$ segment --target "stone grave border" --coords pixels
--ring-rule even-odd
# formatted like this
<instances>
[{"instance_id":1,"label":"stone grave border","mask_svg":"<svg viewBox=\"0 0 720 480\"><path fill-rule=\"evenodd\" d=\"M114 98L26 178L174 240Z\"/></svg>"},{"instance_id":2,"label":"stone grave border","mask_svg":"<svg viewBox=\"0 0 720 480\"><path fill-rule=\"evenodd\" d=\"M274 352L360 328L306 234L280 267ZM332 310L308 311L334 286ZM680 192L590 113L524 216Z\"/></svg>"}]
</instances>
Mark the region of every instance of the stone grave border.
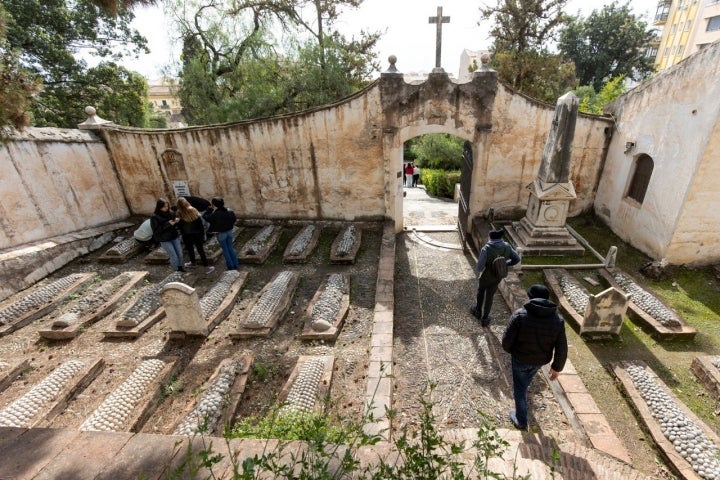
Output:
<instances>
[{"instance_id":1,"label":"stone grave border","mask_svg":"<svg viewBox=\"0 0 720 480\"><path fill-rule=\"evenodd\" d=\"M328 274L323 282L314 295L306 309L303 329L299 337L301 340L336 340L342 328L349 309L350 299L349 293L350 281L349 277L343 274L344 288L339 310L334 319L333 325L330 329L321 332L317 331L312 328L312 313L315 305L321 296L328 284L329 279L332 274Z\"/></svg>"},{"instance_id":2,"label":"stone grave border","mask_svg":"<svg viewBox=\"0 0 720 480\"><path fill-rule=\"evenodd\" d=\"M200 398L214 384L223 368L228 364L234 361L239 360L243 361L243 369L236 374L235 379L225 396L227 401L217 422L211 430L202 434L207 435L211 435L217 432L222 436L222 432L218 432L219 428L233 425L247 382L254 359L252 355L243 355L236 359L232 358L227 358L221 361L212 374L203 384L200 390L203 393L198 394L190 405L187 405L184 413L178 424L174 426L175 430L196 407Z\"/></svg>"},{"instance_id":3,"label":"stone grave border","mask_svg":"<svg viewBox=\"0 0 720 480\"><path fill-rule=\"evenodd\" d=\"M680 323L680 327L674 328L665 326L634 303L631 296L628 302L627 316L636 324L650 330L652 337L661 340L672 340L677 339L686 340L690 340L694 338L697 332L695 328L686 324L683 318L663 300L635 280L632 276L621 270L617 269L612 269L630 278L670 311L674 314L676 320ZM600 269L601 279L617 289L626 293L624 289L619 286L607 269Z\"/></svg>"},{"instance_id":4,"label":"stone grave border","mask_svg":"<svg viewBox=\"0 0 720 480\"><path fill-rule=\"evenodd\" d=\"M161 303L158 309L148 315L144 320L133 327L117 327L117 320L122 317L126 311L133 307L136 302L132 302L123 309L123 310L112 316L110 320L113 322L112 330L104 330L102 333L105 338L119 338L123 337L136 338L142 335L148 329L163 318L166 314L165 310ZM184 276L183 280L193 279L193 276ZM137 301L144 292L140 292ZM152 288L150 285L148 288Z\"/></svg>"},{"instance_id":5,"label":"stone grave border","mask_svg":"<svg viewBox=\"0 0 720 480\"><path fill-rule=\"evenodd\" d=\"M271 286L282 271L276 274L263 288L249 308L245 309L244 315L237 330L229 335L231 339L244 339L256 337L265 337L270 335L275 329L280 321L289 309L290 305L299 281L299 275L295 272L291 272L293 275L289 282L281 300L271 314L269 319L266 323L267 327L259 328L250 328L242 325L242 321L248 317L259 300L263 295Z\"/></svg>"},{"instance_id":6,"label":"stone grave border","mask_svg":"<svg viewBox=\"0 0 720 480\"><path fill-rule=\"evenodd\" d=\"M356 224L351 224L342 229L335 238L331 246L330 255L330 264L354 264L356 260L356 256L362 244L362 228ZM352 246L347 255L341 256L337 255L337 250L347 230L354 225L355 228L355 238Z\"/></svg>"},{"instance_id":7,"label":"stone grave border","mask_svg":"<svg viewBox=\"0 0 720 480\"><path fill-rule=\"evenodd\" d=\"M169 379L179 371L180 367L179 357L175 356L144 356L140 358L140 363L147 360L157 359L163 361L165 364L137 401L135 407L125 420L123 425L128 427L121 430L110 430L110 432L139 432L158 406L162 393L162 385L166 383ZM115 393L116 389L109 393L100 403L97 408L90 413L90 417L108 398ZM138 368L139 363L128 376L125 380Z\"/></svg>"},{"instance_id":8,"label":"stone grave border","mask_svg":"<svg viewBox=\"0 0 720 480\"><path fill-rule=\"evenodd\" d=\"M143 244L139 242L133 237L131 237L122 241L135 240L135 245L128 250L122 254L113 254L109 253L118 245L114 245L106 250L103 254L98 257L97 261L101 263L109 263L120 264L124 263L129 259L133 257L143 249Z\"/></svg>"},{"instance_id":9,"label":"stone grave border","mask_svg":"<svg viewBox=\"0 0 720 480\"><path fill-rule=\"evenodd\" d=\"M583 331L584 321L584 314L577 312L565 295L557 279L557 275L566 276L570 275L567 270L560 268L553 268L551 269L543 269L543 274L547 284L556 297L563 311L576 327L579 334L582 338L591 339L616 338L619 336L611 332L599 331ZM577 284L590 296L590 294L584 286L578 280Z\"/></svg>"},{"instance_id":10,"label":"stone grave border","mask_svg":"<svg viewBox=\"0 0 720 480\"><path fill-rule=\"evenodd\" d=\"M692 372L716 401L720 401L720 370L712 363L712 359L716 356L704 355L693 358L690 368Z\"/></svg>"},{"instance_id":11,"label":"stone grave border","mask_svg":"<svg viewBox=\"0 0 720 480\"><path fill-rule=\"evenodd\" d=\"M89 312L78 320L76 323L67 327L54 327L51 323L50 328L46 328L39 331L39 335L47 339L56 340L63 340L73 338L86 326L97 321L115 309L117 305L123 301L135 286L145 278L150 273L146 271L128 271L120 274L112 279L106 280L106 282L110 282L121 275L129 275L130 277L127 283L122 287L104 303L98 307L95 311Z\"/></svg>"},{"instance_id":12,"label":"stone grave border","mask_svg":"<svg viewBox=\"0 0 720 480\"><path fill-rule=\"evenodd\" d=\"M9 368L5 371L0 373L0 392L4 391L20 374L30 366L28 358L23 360L17 361L13 364L8 364Z\"/></svg>"},{"instance_id":13,"label":"stone grave border","mask_svg":"<svg viewBox=\"0 0 720 480\"><path fill-rule=\"evenodd\" d=\"M226 318L234 308L237 297L241 290L248 276L248 272L239 272L238 276L232 284L228 293L223 301L213 313L206 320L206 336L210 334L214 328ZM176 340L181 340L188 336L187 332L179 331L170 331L169 335L169 339Z\"/></svg>"},{"instance_id":14,"label":"stone grave border","mask_svg":"<svg viewBox=\"0 0 720 480\"><path fill-rule=\"evenodd\" d=\"M162 247L163 246L158 246L144 257L143 262L147 264L162 265L169 264L169 258L167 254Z\"/></svg>"},{"instance_id":15,"label":"stone grave border","mask_svg":"<svg viewBox=\"0 0 720 480\"><path fill-rule=\"evenodd\" d=\"M80 275L76 281L69 285L66 289L59 293L50 301L44 304L39 308L33 311L27 312L26 314L10 324L0 325L0 337L7 335L25 326L35 320L45 315L53 309L66 298L74 293L94 278L98 274L95 272L89 272ZM10 302L8 306L15 302Z\"/></svg>"},{"instance_id":16,"label":"stone grave border","mask_svg":"<svg viewBox=\"0 0 720 480\"><path fill-rule=\"evenodd\" d=\"M683 479L690 480L702 480L689 463L676 451L674 446L662 431L659 423L653 415L645 400L635 386L626 369L631 364L639 365L647 370L653 378L657 386L672 399L685 416L698 426L709 439L713 441L716 445L720 444L720 440L716 434L683 403L674 394L660 378L642 360L634 360L630 362L625 361L609 363L610 369L620 382L629 399L630 403L636 411L657 446Z\"/></svg>"},{"instance_id":17,"label":"stone grave border","mask_svg":"<svg viewBox=\"0 0 720 480\"><path fill-rule=\"evenodd\" d=\"M317 246L322 230L321 226L313 224L315 228L313 233L305 248L300 254L292 255L289 252L295 240L308 225L302 227L300 230L287 245L283 255L283 263L306 263Z\"/></svg>"},{"instance_id":18,"label":"stone grave border","mask_svg":"<svg viewBox=\"0 0 720 480\"><path fill-rule=\"evenodd\" d=\"M53 420L66 408L68 404L76 395L87 387L97 376L104 367L105 364L103 358L96 358L92 359L75 359L82 362L83 366L76 374L71 377L55 396L54 399L50 399L38 408L37 412L28 419L28 425L20 428L45 428L49 427ZM44 379L31 387L26 392L4 407L7 408L25 397L33 387L43 381ZM46 379L66 362L64 360L50 372L45 378Z\"/></svg>"},{"instance_id":19,"label":"stone grave border","mask_svg":"<svg viewBox=\"0 0 720 480\"><path fill-rule=\"evenodd\" d=\"M315 399L313 411L320 412L324 411L324 405L323 401L327 396L331 386L333 369L335 357L334 355L303 355L298 357L296 364L288 379L284 385L277 399L281 405L286 401L291 389L298 378L302 367L306 361L317 358L323 359L325 363L324 367L324 371L318 383L318 387L315 393Z\"/></svg>"},{"instance_id":20,"label":"stone grave border","mask_svg":"<svg viewBox=\"0 0 720 480\"><path fill-rule=\"evenodd\" d=\"M265 226L259 231L250 239L244 243L238 252L237 258L241 263L258 264L264 263L265 261L277 246L283 231L283 227L272 223L273 231L270 236L264 244L260 252L253 254L244 253L253 242L258 233L260 233Z\"/></svg>"}]
</instances>

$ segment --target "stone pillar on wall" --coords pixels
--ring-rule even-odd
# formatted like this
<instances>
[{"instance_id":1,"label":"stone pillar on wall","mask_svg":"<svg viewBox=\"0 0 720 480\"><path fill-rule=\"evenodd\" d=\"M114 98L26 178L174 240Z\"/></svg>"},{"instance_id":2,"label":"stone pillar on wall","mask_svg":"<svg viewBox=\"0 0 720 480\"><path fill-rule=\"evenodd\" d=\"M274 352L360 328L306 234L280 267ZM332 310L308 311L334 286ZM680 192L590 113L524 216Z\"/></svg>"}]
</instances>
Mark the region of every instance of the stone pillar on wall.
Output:
<instances>
[{"instance_id":1,"label":"stone pillar on wall","mask_svg":"<svg viewBox=\"0 0 720 480\"><path fill-rule=\"evenodd\" d=\"M578 110L578 99L571 91L558 99L552 124L546 143L539 172L534 182L526 187L531 191L525 218L518 222L514 222L508 230L511 237L524 254L535 255L572 254L583 255L584 249L565 227L570 201L577 197L573 184L569 178L573 140Z\"/></svg>"}]
</instances>

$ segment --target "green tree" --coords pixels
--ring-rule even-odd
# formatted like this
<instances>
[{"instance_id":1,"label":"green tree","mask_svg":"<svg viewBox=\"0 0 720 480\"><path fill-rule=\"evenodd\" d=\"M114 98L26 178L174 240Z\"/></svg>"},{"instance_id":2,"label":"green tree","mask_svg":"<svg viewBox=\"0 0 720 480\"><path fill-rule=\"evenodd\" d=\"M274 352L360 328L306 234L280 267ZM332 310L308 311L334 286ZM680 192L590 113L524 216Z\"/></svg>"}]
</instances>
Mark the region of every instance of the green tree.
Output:
<instances>
[{"instance_id":1,"label":"green tree","mask_svg":"<svg viewBox=\"0 0 720 480\"><path fill-rule=\"evenodd\" d=\"M616 99L618 97L625 93L626 89L624 81L625 77L621 75L607 81L601 88L597 94L592 86L583 86L578 88L575 92L580 101L579 110L586 113L598 114L602 114L604 106Z\"/></svg>"},{"instance_id":2,"label":"green tree","mask_svg":"<svg viewBox=\"0 0 720 480\"><path fill-rule=\"evenodd\" d=\"M629 4L620 5L615 1L599 10L594 10L587 18L571 17L566 25L561 29L558 47L565 57L572 60L575 65L576 75L581 85L592 85L595 91L599 91L604 82L611 78L622 75L633 80L641 80L654 70L653 59L645 57L645 48L655 34L655 30L648 27L645 21L631 12Z\"/></svg>"},{"instance_id":3,"label":"green tree","mask_svg":"<svg viewBox=\"0 0 720 480\"><path fill-rule=\"evenodd\" d=\"M19 61L19 52L11 48L6 39L6 30L7 14L0 4L0 132L0 137L4 137L6 127L23 128L29 124L29 118L27 113L35 95L39 92L40 88L39 82L32 77L29 73L20 68Z\"/></svg>"},{"instance_id":4,"label":"green tree","mask_svg":"<svg viewBox=\"0 0 720 480\"><path fill-rule=\"evenodd\" d=\"M372 51L377 41L377 34L361 34L360 38L349 39L330 29L342 6L358 6L360 1L277 1L257 2L246 0L235 2L231 11L221 2L178 0L175 6L175 14L183 42L181 85L179 91L185 119L191 124L214 123L269 116L296 111L335 101L356 91L366 85L372 71L378 68ZM270 33L280 24L288 38L281 49ZM316 14L314 22L303 20L302 6L313 8Z\"/></svg>"},{"instance_id":5,"label":"green tree","mask_svg":"<svg viewBox=\"0 0 720 480\"><path fill-rule=\"evenodd\" d=\"M91 0L0 0L0 4L8 12L7 41L9 50L18 52L18 65L36 78L42 80L44 86L32 108L33 120L36 125L46 126L73 127L84 118L83 109L86 104L76 111L77 105L72 99L86 89L93 90L91 83L98 77L105 79L104 88L100 86L84 96L96 99L99 112L109 119L122 123L144 118L127 112L123 118L117 119L102 110L100 98L105 95L112 96L114 89L121 84L117 81L107 81L106 76L109 68L120 71L119 67L98 66L94 71L88 70L86 62L80 58L80 53L108 61L115 61L125 56L147 51L146 40L128 26L135 16L128 10L121 10L115 15L98 6ZM141 99L139 105L127 106L129 110L144 110L145 99ZM131 96L125 102L137 101L136 96ZM112 104L114 100L108 98L105 104Z\"/></svg>"},{"instance_id":6,"label":"green tree","mask_svg":"<svg viewBox=\"0 0 720 480\"><path fill-rule=\"evenodd\" d=\"M422 168L426 168L446 170L455 170L460 169L463 151L464 140L453 135L447 134L426 134L414 139L410 147L411 152L415 159L416 164Z\"/></svg>"},{"instance_id":7,"label":"green tree","mask_svg":"<svg viewBox=\"0 0 720 480\"><path fill-rule=\"evenodd\" d=\"M489 33L493 39L492 54L490 66L498 71L498 76L518 91L547 102L554 103L557 98L575 86L574 66L559 55L549 51L546 46L556 39L558 29L566 20L567 16L563 13L567 0L500 0L493 6L480 7L481 21L494 21Z\"/></svg>"}]
</instances>

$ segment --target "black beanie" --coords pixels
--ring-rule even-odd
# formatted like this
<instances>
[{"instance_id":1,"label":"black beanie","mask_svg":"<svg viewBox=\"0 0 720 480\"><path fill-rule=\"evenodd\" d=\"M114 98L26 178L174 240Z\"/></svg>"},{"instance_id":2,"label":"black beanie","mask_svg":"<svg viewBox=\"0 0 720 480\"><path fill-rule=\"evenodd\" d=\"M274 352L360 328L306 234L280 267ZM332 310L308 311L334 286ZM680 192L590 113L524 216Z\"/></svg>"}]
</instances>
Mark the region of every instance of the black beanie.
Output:
<instances>
[{"instance_id":1,"label":"black beanie","mask_svg":"<svg viewBox=\"0 0 720 480\"><path fill-rule=\"evenodd\" d=\"M490 239L495 240L500 239L503 237L504 231L503 229L496 229L498 230L494 230L490 231L489 235Z\"/></svg>"},{"instance_id":2,"label":"black beanie","mask_svg":"<svg viewBox=\"0 0 720 480\"><path fill-rule=\"evenodd\" d=\"M531 299L536 298L549 299L550 293L548 289L543 285L535 284L530 287L527 291L528 297Z\"/></svg>"}]
</instances>

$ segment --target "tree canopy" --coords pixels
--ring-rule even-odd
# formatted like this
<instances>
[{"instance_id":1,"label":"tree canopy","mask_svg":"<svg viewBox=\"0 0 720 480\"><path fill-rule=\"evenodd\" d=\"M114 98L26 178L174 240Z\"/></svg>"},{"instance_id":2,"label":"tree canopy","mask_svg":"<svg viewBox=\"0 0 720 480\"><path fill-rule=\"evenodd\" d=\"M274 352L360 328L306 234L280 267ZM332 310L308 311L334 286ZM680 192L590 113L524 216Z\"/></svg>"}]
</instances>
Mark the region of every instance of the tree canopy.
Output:
<instances>
[{"instance_id":1,"label":"tree canopy","mask_svg":"<svg viewBox=\"0 0 720 480\"><path fill-rule=\"evenodd\" d=\"M489 33L493 39L490 66L498 71L499 77L521 92L544 101L554 103L557 98L575 86L574 66L560 55L550 52L547 46L556 39L559 28L563 25L567 18L563 11L568 0L498 0L494 6L480 7L481 21L494 21Z\"/></svg>"},{"instance_id":2,"label":"tree canopy","mask_svg":"<svg viewBox=\"0 0 720 480\"><path fill-rule=\"evenodd\" d=\"M408 142L411 155L414 159L416 164L420 167L445 170L456 170L460 169L463 152L464 140L453 135L447 134L426 134L412 139Z\"/></svg>"},{"instance_id":3,"label":"tree canopy","mask_svg":"<svg viewBox=\"0 0 720 480\"><path fill-rule=\"evenodd\" d=\"M186 120L192 124L213 123L268 116L296 111L331 102L355 92L367 84L370 74L379 67L374 60L373 51L380 34L362 32L359 38L347 38L332 28L342 7L359 7L361 0L272 0L261 2L242 0L231 3L208 0L176 0L174 14L183 43L181 82L178 92ZM281 28L285 42L279 45L274 36Z\"/></svg>"},{"instance_id":4,"label":"tree canopy","mask_svg":"<svg viewBox=\"0 0 720 480\"><path fill-rule=\"evenodd\" d=\"M39 126L74 127L84 119L84 104L78 108L78 103L88 99L99 105L113 103L112 96L124 96L126 113L117 119L99 109L101 113L116 122L144 126L145 118L130 111L146 111L146 86L125 69L112 63L126 56L147 51L146 40L128 26L134 17L131 11L122 8L116 15L97 5L98 0L0 0L0 5L7 13L7 29L5 46L2 50L4 67L11 65L8 61L15 56L18 70L34 80L42 81L43 90L34 97L31 107L32 123ZM86 61L80 58L84 55L107 61L89 70ZM109 74L110 69L118 75ZM137 101L140 105L130 105Z\"/></svg>"},{"instance_id":5,"label":"tree canopy","mask_svg":"<svg viewBox=\"0 0 720 480\"><path fill-rule=\"evenodd\" d=\"M656 33L640 17L632 14L628 2L623 5L613 2L599 10L595 10L586 18L570 17L566 25L561 29L558 47L563 56L574 61L577 79L581 85L591 85L597 92L607 80L621 75L639 81L653 71L653 58L645 58L645 48Z\"/></svg>"}]
</instances>

